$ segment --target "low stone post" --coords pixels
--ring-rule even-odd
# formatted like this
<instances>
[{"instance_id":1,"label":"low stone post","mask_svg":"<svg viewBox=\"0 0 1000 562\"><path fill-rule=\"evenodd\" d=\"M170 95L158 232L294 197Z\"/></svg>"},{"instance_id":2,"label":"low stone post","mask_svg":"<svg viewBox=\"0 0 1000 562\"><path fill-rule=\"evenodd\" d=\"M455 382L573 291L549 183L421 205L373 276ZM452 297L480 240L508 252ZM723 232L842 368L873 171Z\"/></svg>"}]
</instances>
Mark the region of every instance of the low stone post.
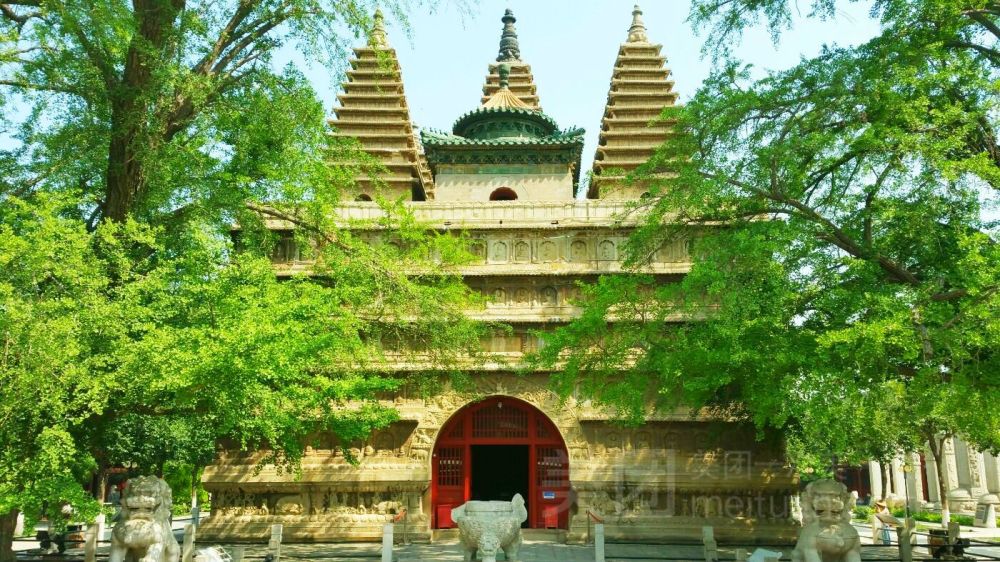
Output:
<instances>
[{"instance_id":1,"label":"low stone post","mask_svg":"<svg viewBox=\"0 0 1000 562\"><path fill-rule=\"evenodd\" d=\"M181 562L193 562L195 547L195 525L189 522L184 528L183 544L181 551Z\"/></svg>"},{"instance_id":2,"label":"low stone post","mask_svg":"<svg viewBox=\"0 0 1000 562\"><path fill-rule=\"evenodd\" d=\"M394 523L386 523L383 528L382 546L381 557L381 562L392 562L393 537L394 527Z\"/></svg>"},{"instance_id":3,"label":"low stone post","mask_svg":"<svg viewBox=\"0 0 1000 562\"><path fill-rule=\"evenodd\" d=\"M25 517L24 513L19 511L15 521L15 524L13 534L14 537L19 537L23 535L25 526Z\"/></svg>"},{"instance_id":4,"label":"low stone post","mask_svg":"<svg viewBox=\"0 0 1000 562\"><path fill-rule=\"evenodd\" d=\"M268 550L273 556L272 562L280 562L280 549L282 538L283 527L282 524L273 524L271 527L271 536L268 545Z\"/></svg>"},{"instance_id":5,"label":"low stone post","mask_svg":"<svg viewBox=\"0 0 1000 562\"><path fill-rule=\"evenodd\" d=\"M705 562L719 562L717 541L714 538L714 528L711 526L703 526L702 529L703 533L704 555Z\"/></svg>"},{"instance_id":6,"label":"low stone post","mask_svg":"<svg viewBox=\"0 0 1000 562\"><path fill-rule=\"evenodd\" d=\"M232 562L243 562L244 557L245 553L245 546L233 546L231 549L231 556Z\"/></svg>"},{"instance_id":7,"label":"low stone post","mask_svg":"<svg viewBox=\"0 0 1000 562\"><path fill-rule=\"evenodd\" d=\"M95 522L97 537L98 542L102 541L105 534L106 526L106 517L104 513L100 513L95 517Z\"/></svg>"},{"instance_id":8,"label":"low stone post","mask_svg":"<svg viewBox=\"0 0 1000 562\"><path fill-rule=\"evenodd\" d=\"M747 550L742 548L737 548L735 551L735 562L747 562Z\"/></svg>"},{"instance_id":9,"label":"low stone post","mask_svg":"<svg viewBox=\"0 0 1000 562\"><path fill-rule=\"evenodd\" d=\"M913 532L915 528L915 520L912 518L905 518L903 526L896 528L898 542L898 546L901 562L913 562L913 543L912 541L914 537Z\"/></svg>"},{"instance_id":10,"label":"low stone post","mask_svg":"<svg viewBox=\"0 0 1000 562\"><path fill-rule=\"evenodd\" d=\"M948 522L948 544L953 545L957 543L960 537L960 525L956 522Z\"/></svg>"},{"instance_id":11,"label":"low stone post","mask_svg":"<svg viewBox=\"0 0 1000 562\"><path fill-rule=\"evenodd\" d=\"M92 525L87 528L84 537L84 562L96 562L97 543L99 534L97 525Z\"/></svg>"},{"instance_id":12,"label":"low stone post","mask_svg":"<svg viewBox=\"0 0 1000 562\"><path fill-rule=\"evenodd\" d=\"M997 528L996 515L996 503L987 503L981 501L977 506L974 522L975 527L992 528L990 529ZM996 494L988 496L983 496L989 498L997 498Z\"/></svg>"},{"instance_id":13,"label":"low stone post","mask_svg":"<svg viewBox=\"0 0 1000 562\"><path fill-rule=\"evenodd\" d=\"M595 562L605 562L605 529L603 523L594 523L594 534Z\"/></svg>"}]
</instances>

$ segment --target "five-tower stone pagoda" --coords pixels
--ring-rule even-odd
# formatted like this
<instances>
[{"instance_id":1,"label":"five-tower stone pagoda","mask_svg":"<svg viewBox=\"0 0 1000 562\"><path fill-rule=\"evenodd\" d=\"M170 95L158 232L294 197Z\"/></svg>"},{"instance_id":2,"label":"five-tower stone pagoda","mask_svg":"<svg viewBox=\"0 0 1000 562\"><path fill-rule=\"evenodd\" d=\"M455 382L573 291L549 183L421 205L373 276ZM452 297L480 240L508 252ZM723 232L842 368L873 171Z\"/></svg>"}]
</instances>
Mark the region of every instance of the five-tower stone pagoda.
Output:
<instances>
[{"instance_id":1,"label":"five-tower stone pagoda","mask_svg":"<svg viewBox=\"0 0 1000 562\"><path fill-rule=\"evenodd\" d=\"M643 426L627 429L611 423L607 413L585 401L561 401L549 390L549 373L514 375L510 365L542 343L535 334L563 324L579 312L573 303L578 281L592 282L601 274L621 271L620 250L635 223L623 214L630 201L642 196L642 185L623 186L623 176L645 162L668 136L668 124L655 119L678 99L659 44L650 43L638 6L613 68L587 200L577 199L584 131L561 128L543 111L530 66L521 56L512 11L504 13L499 56L488 67L480 105L460 116L450 131L423 130L417 140L405 98L399 64L378 13L366 46L355 49L332 124L336 136L353 138L387 169L381 194L390 198L406 197L415 215L442 230L463 229L478 242L478 261L462 267L467 284L490 298L486 309L469 313L513 328L484 342L485 349L509 360L471 371L472 389L448 390L430 398L401 394L386 400L400 412L401 420L356 446L360 464L348 464L331 438L328 448L308 449L298 477L271 469L253 470L261 455L225 452L204 472L204 484L212 494L212 513L199 532L201 537L229 540L266 538L272 523L283 523L285 540L379 540L383 525L404 509L409 537L422 541L455 532L450 510L471 499L510 499L516 492L525 497L531 529L549 529L554 540L580 541L587 535L589 511L604 518L609 539L700 539L703 525L716 525L717 535L738 534L741 540L794 537L789 503L797 483L785 466L781 439L757 440L752 429L701 412L657 411ZM685 243L679 241L661 248L647 271L662 282L677 281L691 266ZM339 209L344 218L371 219L383 213L372 200L377 188L368 176L358 175L356 200ZM309 269L287 251L275 263L279 276Z\"/></svg>"}]
</instances>

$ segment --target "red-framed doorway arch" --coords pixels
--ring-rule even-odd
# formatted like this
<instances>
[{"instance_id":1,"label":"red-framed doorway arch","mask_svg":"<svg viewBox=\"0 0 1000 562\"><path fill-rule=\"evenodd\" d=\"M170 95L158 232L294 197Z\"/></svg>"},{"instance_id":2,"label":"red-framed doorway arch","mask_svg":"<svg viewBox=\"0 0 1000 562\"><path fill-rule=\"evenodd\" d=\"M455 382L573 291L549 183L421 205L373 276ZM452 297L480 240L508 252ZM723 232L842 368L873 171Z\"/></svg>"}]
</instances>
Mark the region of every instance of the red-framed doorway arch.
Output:
<instances>
[{"instance_id":1,"label":"red-framed doorway arch","mask_svg":"<svg viewBox=\"0 0 1000 562\"><path fill-rule=\"evenodd\" d=\"M472 475L472 447L483 445L523 445L528 447L528 492L527 505L529 513L527 524L528 528L568 528L571 499L569 480L569 457L565 443L557 427L541 410L529 403L513 397L500 395L466 405L452 416L443 426L434 445L431 461L432 465L431 495L433 527L438 529L454 527L450 514L451 510L471 499Z\"/></svg>"}]
</instances>

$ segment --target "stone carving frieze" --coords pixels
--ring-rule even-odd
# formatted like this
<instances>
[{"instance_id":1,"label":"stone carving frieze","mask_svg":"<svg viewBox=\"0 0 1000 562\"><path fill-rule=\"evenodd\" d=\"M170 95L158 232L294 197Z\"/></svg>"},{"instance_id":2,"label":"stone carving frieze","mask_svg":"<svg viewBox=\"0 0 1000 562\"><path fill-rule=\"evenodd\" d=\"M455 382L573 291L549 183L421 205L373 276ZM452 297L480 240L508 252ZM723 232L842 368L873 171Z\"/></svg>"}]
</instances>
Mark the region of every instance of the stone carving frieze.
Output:
<instances>
[{"instance_id":1,"label":"stone carving frieze","mask_svg":"<svg viewBox=\"0 0 1000 562\"><path fill-rule=\"evenodd\" d=\"M609 522L621 524L640 521L645 517L681 517L703 519L723 518L750 519L761 521L786 522L791 518L791 491L763 491L759 489L730 490L723 492L711 489L699 490L645 490L633 487L617 486L597 489L582 489L578 498L582 511L593 510Z\"/></svg>"},{"instance_id":2,"label":"stone carving frieze","mask_svg":"<svg viewBox=\"0 0 1000 562\"><path fill-rule=\"evenodd\" d=\"M411 521L421 521L424 517L419 510L420 502L419 493L394 492L390 490L374 492L343 491L332 488L309 487L299 493L263 492L249 492L239 489L217 491L213 495L213 517L228 517L249 518L266 517L278 520L287 519L317 518L348 522L386 522L406 508L408 499L412 512L407 515Z\"/></svg>"}]
</instances>

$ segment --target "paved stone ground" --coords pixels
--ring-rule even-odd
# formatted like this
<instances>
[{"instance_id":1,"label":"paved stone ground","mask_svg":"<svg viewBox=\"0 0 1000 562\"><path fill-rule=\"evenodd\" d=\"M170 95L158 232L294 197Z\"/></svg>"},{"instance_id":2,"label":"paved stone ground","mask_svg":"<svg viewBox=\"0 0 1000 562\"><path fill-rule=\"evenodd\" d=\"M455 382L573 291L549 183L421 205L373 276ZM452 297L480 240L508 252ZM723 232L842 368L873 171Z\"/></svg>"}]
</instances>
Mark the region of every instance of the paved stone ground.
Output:
<instances>
[{"instance_id":1,"label":"paved stone ground","mask_svg":"<svg viewBox=\"0 0 1000 562\"><path fill-rule=\"evenodd\" d=\"M282 562L372 562L380 560L380 545L371 543L339 543L335 544L286 544L282 546ZM606 547L607 562L702 561L702 548L698 545L653 545L609 543ZM521 553L521 562L588 562L594 560L593 546L557 544L548 539L536 540L525 540ZM456 540L426 544L397 545L394 549L394 559L398 562L457 562L464 559ZM855 524L864 544L862 554L864 560L899 560L899 554L895 547L879 547L870 545L871 530L865 525ZM267 551L264 544L244 545L246 562L261 562ZM976 554L987 554L1000 558L1000 545L996 546L976 546ZM36 542L17 542L14 547L25 555L38 546ZM719 553L722 561L735 559L735 547L722 547ZM82 560L82 549L70 549L63 561ZM1000 534L995 530L972 530L967 534L990 536ZM915 559L929 559L926 547L916 547ZM771 550L782 551L783 560L789 560L789 548L765 547ZM187 521L175 521L175 534L181 539L181 524ZM106 543L98 549L102 559L106 556L107 548ZM198 547L212 546L212 543L199 542ZM222 545L229 551L233 545ZM748 554L756 547L747 547Z\"/></svg>"},{"instance_id":2,"label":"paved stone ground","mask_svg":"<svg viewBox=\"0 0 1000 562\"><path fill-rule=\"evenodd\" d=\"M282 562L361 562L380 559L380 544L299 544L282 546ZM696 545L607 544L606 557L608 562L703 561L701 547ZM557 544L545 541L526 541L521 550L520 562L589 562L594 560L593 546ZM464 559L457 543L448 543L397 545L394 549L394 559L398 562L456 562ZM864 560L899 560L899 555L894 547L878 547L864 546L862 555ZM245 545L245 562L261 562L266 551L265 545ZM720 560L734 560L735 548L724 547L719 550ZM766 547L773 551L781 551L783 560L790 560L790 548ZM756 547L747 547L748 553ZM501 554L497 560L504 560Z\"/></svg>"}]
</instances>

